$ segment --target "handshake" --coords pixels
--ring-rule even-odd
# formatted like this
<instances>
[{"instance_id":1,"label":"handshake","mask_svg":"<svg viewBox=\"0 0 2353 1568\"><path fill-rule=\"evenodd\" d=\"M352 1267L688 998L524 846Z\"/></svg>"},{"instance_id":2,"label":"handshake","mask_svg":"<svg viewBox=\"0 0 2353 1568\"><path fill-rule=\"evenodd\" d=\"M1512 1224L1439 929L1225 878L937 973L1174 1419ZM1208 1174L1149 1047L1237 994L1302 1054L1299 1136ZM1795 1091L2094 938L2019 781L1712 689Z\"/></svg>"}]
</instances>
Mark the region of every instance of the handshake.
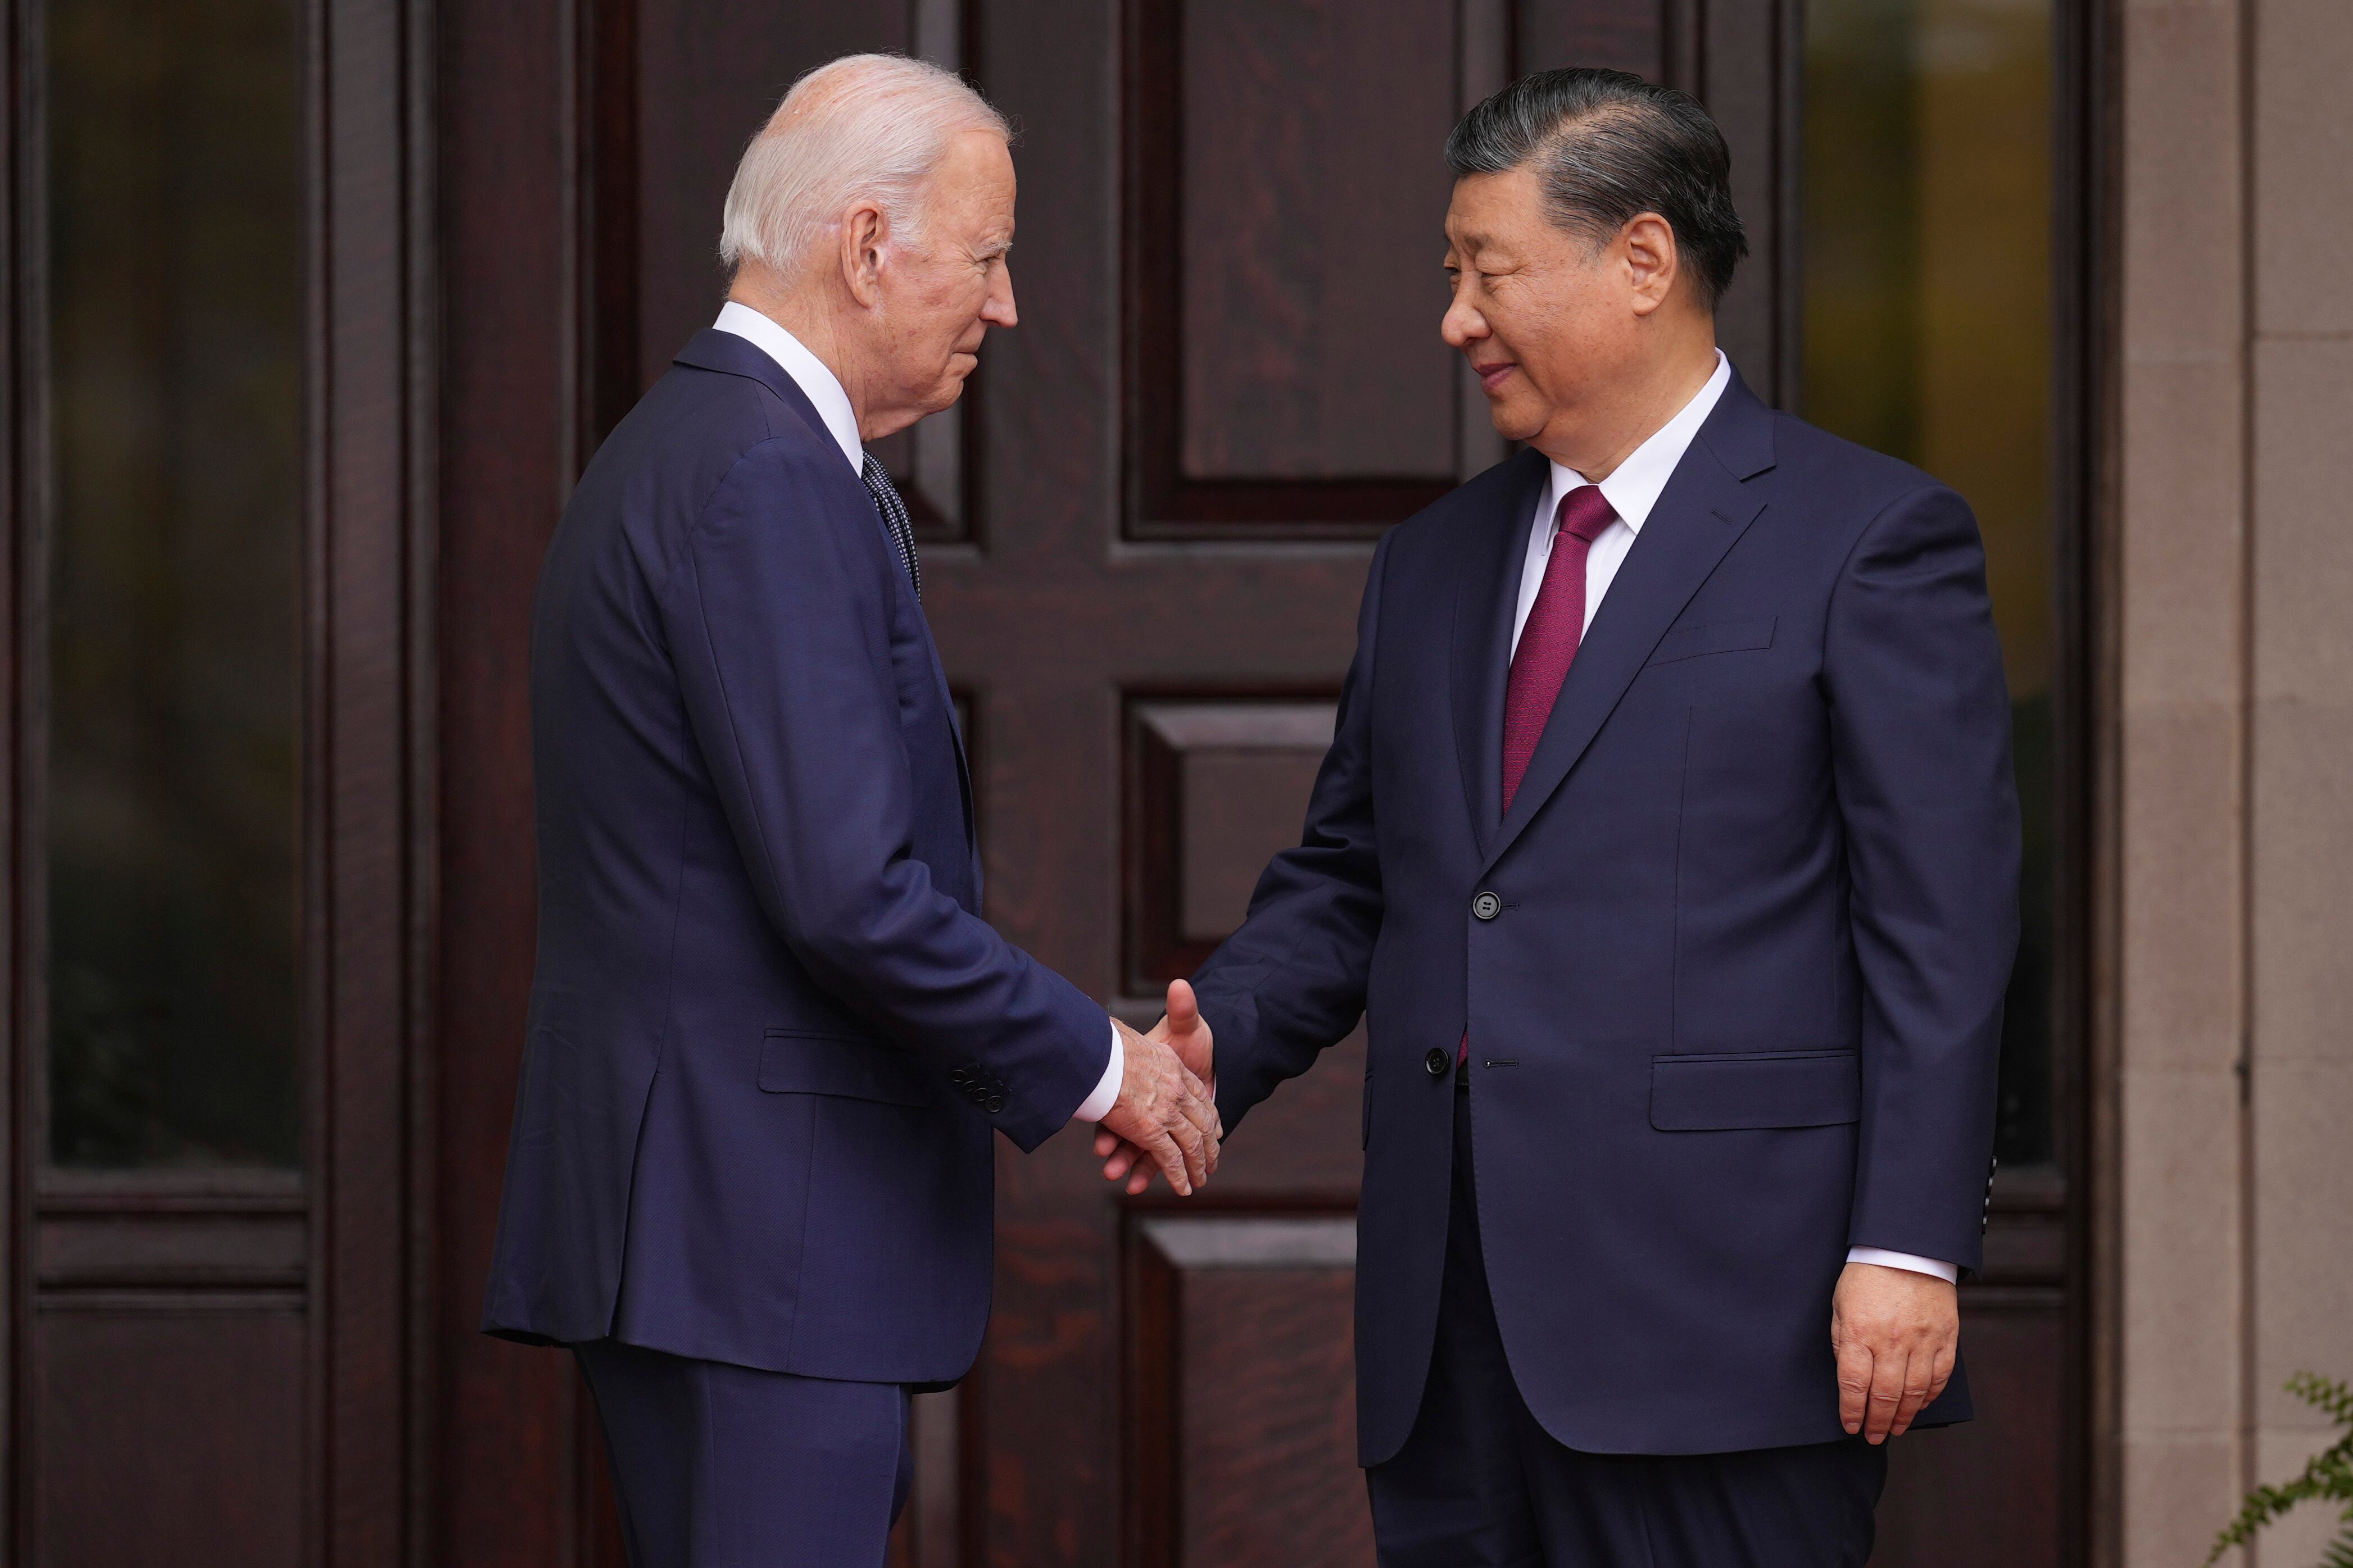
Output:
<instances>
[{"instance_id":1,"label":"handshake","mask_svg":"<svg viewBox=\"0 0 2353 1568\"><path fill-rule=\"evenodd\" d=\"M1166 1015L1148 1034L1140 1034L1113 1019L1123 1043L1124 1060L1119 1097L1100 1121L1093 1147L1108 1181L1124 1181L1131 1196L1144 1193L1156 1166L1177 1194L1188 1195L1206 1182L1218 1164L1222 1125L1214 1102L1213 1036L1187 982L1177 980L1168 985Z\"/></svg>"}]
</instances>

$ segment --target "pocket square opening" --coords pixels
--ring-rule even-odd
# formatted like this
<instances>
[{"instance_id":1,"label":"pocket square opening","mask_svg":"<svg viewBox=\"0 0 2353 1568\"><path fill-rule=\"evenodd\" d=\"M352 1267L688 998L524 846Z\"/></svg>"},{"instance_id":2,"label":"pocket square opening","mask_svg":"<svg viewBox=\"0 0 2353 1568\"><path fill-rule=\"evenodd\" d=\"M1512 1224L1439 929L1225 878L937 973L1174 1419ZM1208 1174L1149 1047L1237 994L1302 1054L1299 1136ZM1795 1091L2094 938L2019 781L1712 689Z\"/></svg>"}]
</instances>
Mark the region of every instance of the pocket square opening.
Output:
<instances>
[{"instance_id":1,"label":"pocket square opening","mask_svg":"<svg viewBox=\"0 0 2353 1568\"><path fill-rule=\"evenodd\" d=\"M1662 637L1647 663L1657 665L1715 654L1767 649L1773 645L1778 617L1761 617L1739 620L1710 623L1672 628Z\"/></svg>"}]
</instances>

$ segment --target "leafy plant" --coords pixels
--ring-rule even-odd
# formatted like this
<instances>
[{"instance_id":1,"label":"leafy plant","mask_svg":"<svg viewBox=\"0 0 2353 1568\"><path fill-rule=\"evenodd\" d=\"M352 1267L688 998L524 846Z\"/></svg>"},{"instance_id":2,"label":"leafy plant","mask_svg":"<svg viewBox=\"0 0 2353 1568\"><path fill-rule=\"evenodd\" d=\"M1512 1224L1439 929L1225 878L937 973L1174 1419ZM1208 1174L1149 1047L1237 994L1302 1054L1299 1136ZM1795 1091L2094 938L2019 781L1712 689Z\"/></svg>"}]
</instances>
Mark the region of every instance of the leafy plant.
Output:
<instances>
[{"instance_id":1,"label":"leafy plant","mask_svg":"<svg viewBox=\"0 0 2353 1568\"><path fill-rule=\"evenodd\" d=\"M2317 1568L2353 1568L2353 1387L2302 1372L2288 1381L2285 1388L2330 1416L2345 1431L2338 1440L2311 1459L2300 1475L2281 1487L2259 1486L2248 1495L2237 1518L2220 1533L2207 1562L2210 1566L2232 1547L2246 1545L2262 1528L2303 1501L2318 1499L2347 1504L2341 1518L2345 1528L2326 1549Z\"/></svg>"}]
</instances>

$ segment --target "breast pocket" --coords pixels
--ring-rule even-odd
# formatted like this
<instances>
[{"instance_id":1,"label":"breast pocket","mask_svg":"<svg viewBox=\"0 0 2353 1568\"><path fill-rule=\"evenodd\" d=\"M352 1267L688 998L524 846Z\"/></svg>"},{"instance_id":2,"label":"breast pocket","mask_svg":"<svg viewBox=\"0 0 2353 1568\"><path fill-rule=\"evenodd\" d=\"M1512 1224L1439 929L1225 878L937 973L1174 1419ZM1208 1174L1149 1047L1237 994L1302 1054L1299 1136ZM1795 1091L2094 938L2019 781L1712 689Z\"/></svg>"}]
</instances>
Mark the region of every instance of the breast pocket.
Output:
<instances>
[{"instance_id":1,"label":"breast pocket","mask_svg":"<svg viewBox=\"0 0 2353 1568\"><path fill-rule=\"evenodd\" d=\"M930 1105L939 1100L940 1093L923 1068L910 1058L870 1040L786 1029L765 1030L757 1072L757 1087L765 1092L820 1094L906 1105Z\"/></svg>"},{"instance_id":2,"label":"breast pocket","mask_svg":"<svg viewBox=\"0 0 2353 1568\"><path fill-rule=\"evenodd\" d=\"M1656 1131L1677 1131L1799 1128L1838 1125L1858 1121L1860 1106L1859 1055L1848 1050L1818 1050L1654 1056L1650 1121Z\"/></svg>"},{"instance_id":3,"label":"breast pocket","mask_svg":"<svg viewBox=\"0 0 2353 1568\"><path fill-rule=\"evenodd\" d=\"M1673 627L1662 637L1646 665L1656 666L1710 655L1767 649L1773 645L1778 618L1770 616Z\"/></svg>"}]
</instances>

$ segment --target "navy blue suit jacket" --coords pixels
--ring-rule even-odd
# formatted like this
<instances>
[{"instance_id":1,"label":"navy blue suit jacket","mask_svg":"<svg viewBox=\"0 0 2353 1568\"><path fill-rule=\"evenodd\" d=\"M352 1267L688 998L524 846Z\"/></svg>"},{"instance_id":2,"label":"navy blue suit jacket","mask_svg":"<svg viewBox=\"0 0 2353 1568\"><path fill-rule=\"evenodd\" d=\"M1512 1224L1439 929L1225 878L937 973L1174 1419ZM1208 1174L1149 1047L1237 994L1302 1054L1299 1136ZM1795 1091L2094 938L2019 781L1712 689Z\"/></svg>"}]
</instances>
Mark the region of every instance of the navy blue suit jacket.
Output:
<instances>
[{"instance_id":1,"label":"navy blue suit jacket","mask_svg":"<svg viewBox=\"0 0 2353 1568\"><path fill-rule=\"evenodd\" d=\"M598 451L553 539L535 600L531 677L541 908L528 1036L483 1327L515 1339L574 1343L607 1335L673 1353L834 1379L933 1383L958 1378L977 1354L992 1273L992 1125L1029 1150L1063 1125L1105 1070L1112 1032L1102 1007L998 937L983 920L968 778L944 676L917 600L870 496L797 384L751 342L713 330L698 335Z\"/></svg>"},{"instance_id":2,"label":"navy blue suit jacket","mask_svg":"<svg viewBox=\"0 0 2353 1568\"><path fill-rule=\"evenodd\" d=\"M1501 742L1511 626L1529 526L1549 470L1533 450L1507 460L1389 532L1374 556L1334 742L1314 787L1302 845L1277 857L1257 887L1247 922L1198 975L1226 1128L1365 1016L1369 1032L1356 1293L1360 1458L1369 1465L1394 1456L1412 1429L1429 1366L1445 1245L1456 1045L1469 1030L1480 1219L1496 1314L1522 1396L1554 1437L1581 1451L1711 1453L1841 1437L1830 1334L1831 1296L1851 1244L1978 1265L2003 996L2016 945L2020 842L2006 689L1974 520L1960 498L1919 472L1767 409L1735 376L1647 520L1585 637L1510 812L1501 810ZM1958 1375L1928 1420L1966 1417L1966 1383Z\"/></svg>"}]
</instances>

